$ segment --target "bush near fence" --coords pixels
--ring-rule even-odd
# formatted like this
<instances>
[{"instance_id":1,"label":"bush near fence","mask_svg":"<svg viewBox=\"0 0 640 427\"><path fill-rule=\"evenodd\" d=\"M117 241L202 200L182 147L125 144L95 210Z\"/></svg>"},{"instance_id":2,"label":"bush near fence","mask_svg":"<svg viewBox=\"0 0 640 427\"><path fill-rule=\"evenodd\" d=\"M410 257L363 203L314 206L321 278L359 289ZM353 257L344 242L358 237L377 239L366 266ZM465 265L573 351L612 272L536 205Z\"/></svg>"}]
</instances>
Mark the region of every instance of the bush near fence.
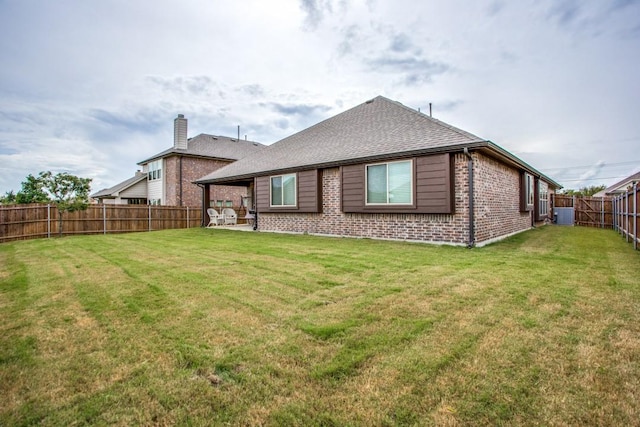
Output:
<instances>
[{"instance_id":1,"label":"bush near fence","mask_svg":"<svg viewBox=\"0 0 640 427\"><path fill-rule=\"evenodd\" d=\"M91 205L85 211L68 212L63 215L62 230L62 235L120 233L182 228L200 227L202 223L202 212L200 207L181 207L138 205ZM55 236L59 236L59 222L58 211L55 205L39 204L24 205L0 206L0 242Z\"/></svg>"}]
</instances>

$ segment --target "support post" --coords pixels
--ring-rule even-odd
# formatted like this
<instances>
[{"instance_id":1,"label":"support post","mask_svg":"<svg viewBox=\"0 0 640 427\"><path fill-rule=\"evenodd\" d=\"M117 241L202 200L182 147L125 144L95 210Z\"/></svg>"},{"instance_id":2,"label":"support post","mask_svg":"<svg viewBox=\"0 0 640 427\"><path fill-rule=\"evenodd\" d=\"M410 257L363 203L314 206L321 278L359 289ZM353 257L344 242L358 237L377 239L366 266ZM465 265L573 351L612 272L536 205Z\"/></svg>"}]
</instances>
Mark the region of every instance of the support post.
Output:
<instances>
[{"instance_id":1,"label":"support post","mask_svg":"<svg viewBox=\"0 0 640 427\"><path fill-rule=\"evenodd\" d=\"M51 205L49 204L47 204L47 238L50 238L51 236Z\"/></svg>"},{"instance_id":2,"label":"support post","mask_svg":"<svg viewBox=\"0 0 640 427\"><path fill-rule=\"evenodd\" d=\"M202 214L201 225L202 227L206 227L207 223L207 209L209 208L210 204L210 184L203 184L201 188L202 188L203 193L202 202Z\"/></svg>"},{"instance_id":3,"label":"support post","mask_svg":"<svg viewBox=\"0 0 640 427\"><path fill-rule=\"evenodd\" d=\"M103 234L105 235L107 234L106 225L106 206L107 205L103 204Z\"/></svg>"},{"instance_id":4,"label":"support post","mask_svg":"<svg viewBox=\"0 0 640 427\"><path fill-rule=\"evenodd\" d=\"M148 231L151 231L151 205L148 205Z\"/></svg>"}]
</instances>

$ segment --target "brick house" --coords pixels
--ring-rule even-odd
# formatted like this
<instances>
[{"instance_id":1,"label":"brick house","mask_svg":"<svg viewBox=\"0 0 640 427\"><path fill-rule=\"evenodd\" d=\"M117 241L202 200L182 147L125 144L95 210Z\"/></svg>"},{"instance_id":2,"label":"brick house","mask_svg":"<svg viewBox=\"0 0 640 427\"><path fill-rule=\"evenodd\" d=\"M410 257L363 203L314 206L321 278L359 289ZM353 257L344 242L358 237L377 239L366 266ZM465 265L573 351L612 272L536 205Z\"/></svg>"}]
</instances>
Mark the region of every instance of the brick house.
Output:
<instances>
[{"instance_id":1,"label":"brick house","mask_svg":"<svg viewBox=\"0 0 640 427\"><path fill-rule=\"evenodd\" d=\"M289 232L469 245L482 245L528 229L550 217L549 194L561 186L497 145L395 102L380 96L266 147L258 156L249 156L200 178L197 182L204 186L205 199L212 186L235 185L247 188L257 215L256 228L261 231Z\"/></svg>"},{"instance_id":2,"label":"brick house","mask_svg":"<svg viewBox=\"0 0 640 427\"><path fill-rule=\"evenodd\" d=\"M109 189L101 190L91 196L103 203L130 204L150 204L159 205L201 207L203 201L202 190L194 181L202 176L212 172L248 155L261 151L265 146L256 142L206 134L202 134L187 139L187 120L181 113L174 121L174 142L173 146L138 163L143 169L135 176ZM208 198L208 203L224 206L240 206L242 198L246 196L246 188L234 186L212 186L210 191L215 191L216 199ZM139 179L144 176L147 180Z\"/></svg>"}]
</instances>

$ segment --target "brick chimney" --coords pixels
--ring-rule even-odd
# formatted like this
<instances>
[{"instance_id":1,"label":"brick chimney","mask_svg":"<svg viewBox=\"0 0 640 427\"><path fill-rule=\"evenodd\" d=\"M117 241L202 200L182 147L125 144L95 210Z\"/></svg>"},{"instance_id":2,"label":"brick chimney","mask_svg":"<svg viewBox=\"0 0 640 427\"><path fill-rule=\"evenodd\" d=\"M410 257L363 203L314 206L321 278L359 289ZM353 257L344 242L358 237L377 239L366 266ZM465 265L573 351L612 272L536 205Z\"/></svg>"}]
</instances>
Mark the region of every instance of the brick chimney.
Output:
<instances>
[{"instance_id":1,"label":"brick chimney","mask_svg":"<svg viewBox=\"0 0 640 427\"><path fill-rule=\"evenodd\" d=\"M178 114L177 118L174 121L174 148L187 150L187 120L183 114Z\"/></svg>"}]
</instances>

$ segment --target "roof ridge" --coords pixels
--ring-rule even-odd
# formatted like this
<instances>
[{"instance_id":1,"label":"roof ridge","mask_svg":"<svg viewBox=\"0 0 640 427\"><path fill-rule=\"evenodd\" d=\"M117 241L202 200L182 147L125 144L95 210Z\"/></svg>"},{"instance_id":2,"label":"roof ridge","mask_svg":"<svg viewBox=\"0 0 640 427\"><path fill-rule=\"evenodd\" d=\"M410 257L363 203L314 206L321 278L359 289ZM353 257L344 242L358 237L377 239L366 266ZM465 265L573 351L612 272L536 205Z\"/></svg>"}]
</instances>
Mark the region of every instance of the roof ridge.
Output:
<instances>
[{"instance_id":1,"label":"roof ridge","mask_svg":"<svg viewBox=\"0 0 640 427\"><path fill-rule=\"evenodd\" d=\"M438 125L455 132L461 135L471 139L473 141L487 141L487 140L469 132L463 130L426 114L422 112L405 105L398 101L392 100L381 95L373 99L380 98L401 107L410 112L428 120ZM374 100L368 101L370 102Z\"/></svg>"},{"instance_id":2,"label":"roof ridge","mask_svg":"<svg viewBox=\"0 0 640 427\"><path fill-rule=\"evenodd\" d=\"M241 142L264 145L265 144L259 143L261 142L245 139L239 139L235 136L216 135L207 133L201 133L193 137L187 139L190 140L197 138L201 136L207 137L211 137L215 139L224 138L232 141Z\"/></svg>"}]
</instances>

